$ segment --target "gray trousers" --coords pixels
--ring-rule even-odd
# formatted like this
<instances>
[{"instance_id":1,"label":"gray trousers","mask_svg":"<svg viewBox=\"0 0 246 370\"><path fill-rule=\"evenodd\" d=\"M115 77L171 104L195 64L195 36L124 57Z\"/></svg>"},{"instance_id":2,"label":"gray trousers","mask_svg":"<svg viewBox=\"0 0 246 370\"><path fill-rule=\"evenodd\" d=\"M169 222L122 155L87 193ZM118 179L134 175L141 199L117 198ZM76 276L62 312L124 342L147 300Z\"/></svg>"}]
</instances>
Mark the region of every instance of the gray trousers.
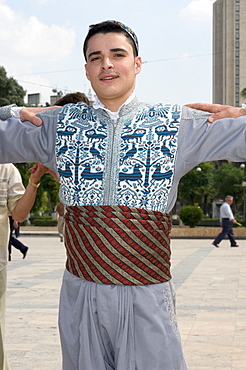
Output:
<instances>
[{"instance_id":1,"label":"gray trousers","mask_svg":"<svg viewBox=\"0 0 246 370\"><path fill-rule=\"evenodd\" d=\"M142 286L106 285L89 282L79 278L65 270L60 298L59 325L62 349L63 363L63 370L186 370L187 366L183 354L175 313L175 295L171 282Z\"/></svg>"}]
</instances>

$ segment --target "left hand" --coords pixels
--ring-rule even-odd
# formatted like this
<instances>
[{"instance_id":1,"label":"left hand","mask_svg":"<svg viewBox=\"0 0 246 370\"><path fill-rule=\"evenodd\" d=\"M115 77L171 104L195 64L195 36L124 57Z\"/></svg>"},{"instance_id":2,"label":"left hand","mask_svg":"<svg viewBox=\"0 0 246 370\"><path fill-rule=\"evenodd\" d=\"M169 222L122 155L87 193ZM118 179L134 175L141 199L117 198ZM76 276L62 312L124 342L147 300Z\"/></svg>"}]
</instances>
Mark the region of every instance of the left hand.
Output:
<instances>
[{"instance_id":1,"label":"left hand","mask_svg":"<svg viewBox=\"0 0 246 370\"><path fill-rule=\"evenodd\" d=\"M191 104L187 104L185 105L191 108L208 112L212 113L214 114L209 117L208 116L208 121L212 123L213 122L219 119L226 118L236 118L241 116L246 115L246 109L234 107L227 105L214 104L200 103L195 103Z\"/></svg>"},{"instance_id":2,"label":"left hand","mask_svg":"<svg viewBox=\"0 0 246 370\"><path fill-rule=\"evenodd\" d=\"M43 175L46 173L48 173L48 168L39 162L35 163L29 170L31 172L30 181L34 183L38 183Z\"/></svg>"}]
</instances>

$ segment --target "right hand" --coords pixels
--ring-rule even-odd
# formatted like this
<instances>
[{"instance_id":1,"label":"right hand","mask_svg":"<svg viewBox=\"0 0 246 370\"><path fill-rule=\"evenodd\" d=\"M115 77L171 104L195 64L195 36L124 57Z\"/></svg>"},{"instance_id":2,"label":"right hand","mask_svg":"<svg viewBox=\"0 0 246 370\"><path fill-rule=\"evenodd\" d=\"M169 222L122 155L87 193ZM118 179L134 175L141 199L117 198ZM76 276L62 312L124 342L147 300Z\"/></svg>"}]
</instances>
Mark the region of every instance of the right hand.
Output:
<instances>
[{"instance_id":1,"label":"right hand","mask_svg":"<svg viewBox=\"0 0 246 370\"><path fill-rule=\"evenodd\" d=\"M31 172L30 181L35 182L33 183L38 183L43 175L46 173L48 173L48 168L39 162L37 162L28 170Z\"/></svg>"},{"instance_id":2,"label":"right hand","mask_svg":"<svg viewBox=\"0 0 246 370\"><path fill-rule=\"evenodd\" d=\"M30 171L32 175L30 176L34 176L39 177L39 179L44 175L42 174L48 173L52 175L57 182L59 182L59 180L56 174L51 170L50 169L39 162L37 162L30 168L29 169L29 173Z\"/></svg>"}]
</instances>

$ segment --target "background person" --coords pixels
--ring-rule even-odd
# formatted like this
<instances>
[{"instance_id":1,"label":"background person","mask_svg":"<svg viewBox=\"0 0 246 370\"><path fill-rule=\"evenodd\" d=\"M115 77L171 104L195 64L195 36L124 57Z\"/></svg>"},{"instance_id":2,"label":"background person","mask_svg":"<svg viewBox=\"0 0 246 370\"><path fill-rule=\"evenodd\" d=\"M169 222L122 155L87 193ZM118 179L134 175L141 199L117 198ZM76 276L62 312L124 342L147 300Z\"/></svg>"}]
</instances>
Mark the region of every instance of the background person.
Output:
<instances>
[{"instance_id":1,"label":"background person","mask_svg":"<svg viewBox=\"0 0 246 370\"><path fill-rule=\"evenodd\" d=\"M21 175L18 170L13 164L9 163L10 164L0 164L0 370L9 370L8 363L4 348L4 332L5 320L6 298L7 265L8 255L8 245L10 232L9 221L9 214L11 214L14 219L21 222L25 220L33 205L35 200L37 187L40 179L45 172L45 168L40 166L36 169L35 173L31 174L27 188L25 189L22 183Z\"/></svg>"},{"instance_id":2,"label":"background person","mask_svg":"<svg viewBox=\"0 0 246 370\"><path fill-rule=\"evenodd\" d=\"M85 94L81 92L77 92L75 93L69 93L63 96L54 103L55 106L63 106L66 104L70 103L74 103L75 104L79 102L83 102L89 105L90 104L89 100Z\"/></svg>"},{"instance_id":3,"label":"background person","mask_svg":"<svg viewBox=\"0 0 246 370\"><path fill-rule=\"evenodd\" d=\"M10 232L9 242L8 249L9 255L8 260L11 261L12 246L17 249L22 253L23 257L23 260L26 256L27 252L29 248L21 242L18 238L20 234L20 228L19 223L12 218L12 216L9 216ZM14 232L15 236L13 234Z\"/></svg>"},{"instance_id":4,"label":"background person","mask_svg":"<svg viewBox=\"0 0 246 370\"><path fill-rule=\"evenodd\" d=\"M220 222L222 227L222 231L215 239L212 243L215 247L219 248L219 244L226 236L227 235L230 241L231 247L239 247L235 240L233 229L233 224L237 224L237 222L235 219L231 209L231 205L233 202L233 196L229 195L227 195L224 202L220 208Z\"/></svg>"}]
</instances>

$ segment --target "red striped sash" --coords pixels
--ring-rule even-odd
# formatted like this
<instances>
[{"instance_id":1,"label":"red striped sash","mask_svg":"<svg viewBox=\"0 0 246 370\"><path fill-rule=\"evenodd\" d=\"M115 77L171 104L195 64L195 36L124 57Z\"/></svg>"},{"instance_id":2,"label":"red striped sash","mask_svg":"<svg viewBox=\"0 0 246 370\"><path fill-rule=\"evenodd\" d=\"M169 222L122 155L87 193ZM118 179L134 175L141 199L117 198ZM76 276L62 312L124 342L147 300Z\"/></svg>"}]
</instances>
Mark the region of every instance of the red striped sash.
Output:
<instances>
[{"instance_id":1,"label":"red striped sash","mask_svg":"<svg viewBox=\"0 0 246 370\"><path fill-rule=\"evenodd\" d=\"M72 274L86 280L98 283L118 285L145 285L164 282L170 280L171 276L170 271L170 241L169 236L171 228L171 219L169 215L160 212L122 206L91 206L73 207L66 207L65 240L65 244L67 251L67 260L66 267Z\"/></svg>"}]
</instances>

